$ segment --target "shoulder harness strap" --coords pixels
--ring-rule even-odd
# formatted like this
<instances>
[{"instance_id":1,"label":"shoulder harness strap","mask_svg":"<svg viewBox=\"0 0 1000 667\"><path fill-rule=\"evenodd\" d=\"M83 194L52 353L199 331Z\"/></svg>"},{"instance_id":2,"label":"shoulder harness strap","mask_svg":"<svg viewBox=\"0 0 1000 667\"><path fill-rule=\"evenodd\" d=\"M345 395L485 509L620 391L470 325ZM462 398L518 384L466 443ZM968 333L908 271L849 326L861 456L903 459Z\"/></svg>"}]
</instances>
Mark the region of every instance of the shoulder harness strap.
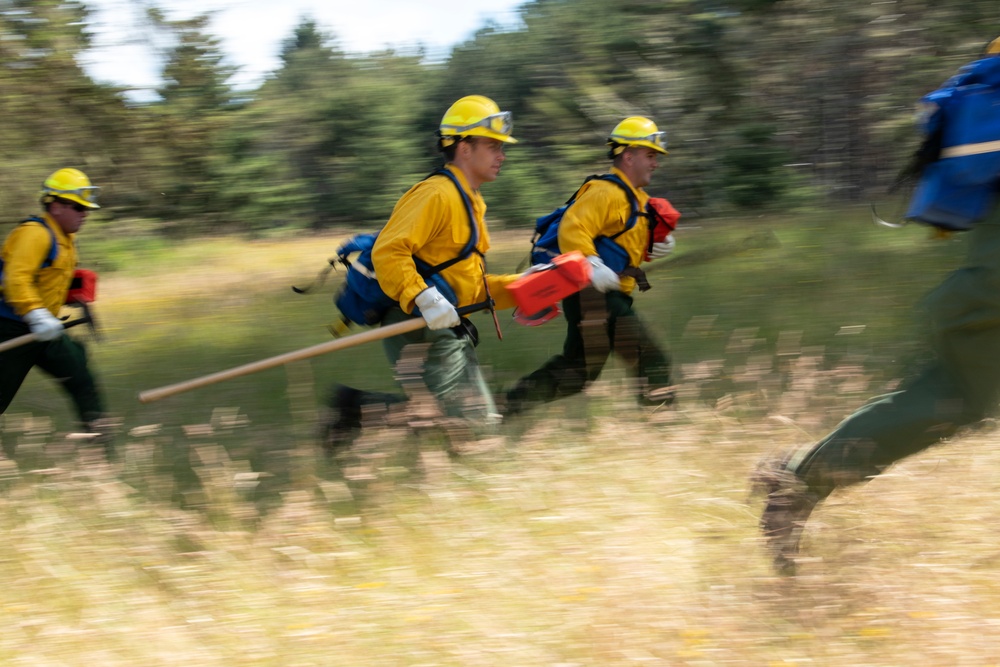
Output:
<instances>
[{"instance_id":1,"label":"shoulder harness strap","mask_svg":"<svg viewBox=\"0 0 1000 667\"><path fill-rule=\"evenodd\" d=\"M623 230L609 237L613 239L630 230L636 223L639 216L648 216L647 212L640 209L639 203L631 189L621 178L611 172L606 174L596 175L587 179L588 181L594 178L611 182L619 186L624 192L630 204L631 213Z\"/></svg>"},{"instance_id":2,"label":"shoulder harness strap","mask_svg":"<svg viewBox=\"0 0 1000 667\"><path fill-rule=\"evenodd\" d=\"M46 257L43 261L39 268L49 268L53 263L58 255L59 248L54 231L47 225L43 219L35 216L31 216L20 221L18 224L25 224L31 222L39 223L49 234L51 239L50 249ZM2 280L3 270L3 262L0 258L0 280Z\"/></svg>"},{"instance_id":3,"label":"shoulder harness strap","mask_svg":"<svg viewBox=\"0 0 1000 667\"><path fill-rule=\"evenodd\" d=\"M59 248L54 231L47 225L43 219L35 216L31 216L21 221L21 224L32 222L36 222L43 226L49 234L51 239L51 245L50 250L46 258L43 262L40 268L46 268L51 266L58 255Z\"/></svg>"},{"instance_id":4,"label":"shoulder harness strap","mask_svg":"<svg viewBox=\"0 0 1000 667\"><path fill-rule=\"evenodd\" d=\"M430 178L436 175L444 175L450 179L460 194L466 209L470 230L469 239L456 257L433 266L414 256L414 260L421 275L426 278L443 270L469 257L473 252L477 252L476 247L479 241L479 229L475 217L471 200L462 187L456 176L450 171L444 168L438 168L424 179Z\"/></svg>"},{"instance_id":5,"label":"shoulder harness strap","mask_svg":"<svg viewBox=\"0 0 1000 667\"><path fill-rule=\"evenodd\" d=\"M54 231L48 226L42 218L32 216L20 221L19 224L25 224L30 222L34 222L38 223L49 232L51 239L51 245L48 253L39 268L43 269L51 266L58 255L59 248ZM20 320L9 305L3 300L3 294L0 290L0 317L11 319ZM0 257L0 284L2 284L4 263Z\"/></svg>"},{"instance_id":6,"label":"shoulder harness strap","mask_svg":"<svg viewBox=\"0 0 1000 667\"><path fill-rule=\"evenodd\" d=\"M629 186L619 177L612 173L606 173L602 174L594 174L587 177L575 193L566 202L565 207L568 207L575 202L580 192L586 184L592 180L605 180L616 184L623 190L629 202L631 209L631 213L623 230L607 238L613 239L628 231L633 227L640 216L649 216L646 211L641 210L637 199Z\"/></svg>"}]
</instances>

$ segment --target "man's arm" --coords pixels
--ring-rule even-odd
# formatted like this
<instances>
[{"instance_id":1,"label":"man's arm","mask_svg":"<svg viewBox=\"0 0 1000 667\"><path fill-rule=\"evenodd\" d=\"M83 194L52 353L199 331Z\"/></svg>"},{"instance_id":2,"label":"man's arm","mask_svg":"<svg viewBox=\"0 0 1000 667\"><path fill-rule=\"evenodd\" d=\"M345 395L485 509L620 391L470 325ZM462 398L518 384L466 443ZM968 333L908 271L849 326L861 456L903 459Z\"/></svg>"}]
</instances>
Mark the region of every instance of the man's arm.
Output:
<instances>
[{"instance_id":1,"label":"man's arm","mask_svg":"<svg viewBox=\"0 0 1000 667\"><path fill-rule=\"evenodd\" d=\"M602 293L621 289L620 279L614 271L605 265L598 253L594 240L600 236L611 236L624 230L624 224L619 217L620 199L628 206L627 200L616 185L593 182L578 195L576 200L567 210L559 226L559 248L561 252L579 251L587 258L592 268L591 280L593 287Z\"/></svg>"},{"instance_id":2,"label":"man's arm","mask_svg":"<svg viewBox=\"0 0 1000 667\"><path fill-rule=\"evenodd\" d=\"M441 232L441 222L445 217L445 204L433 188L417 187L408 192L398 203L385 227L379 234L372 251L372 259L380 286L389 297L399 302L402 309L408 313L412 312L416 296L427 288L427 284L417 271L413 257L433 238Z\"/></svg>"},{"instance_id":3,"label":"man's arm","mask_svg":"<svg viewBox=\"0 0 1000 667\"><path fill-rule=\"evenodd\" d=\"M4 262L2 288L4 301L12 308L17 315L22 317L31 311L46 307L37 286L37 273L51 250L52 238L48 231L38 224L21 224L12 231L3 247L2 256Z\"/></svg>"},{"instance_id":4,"label":"man's arm","mask_svg":"<svg viewBox=\"0 0 1000 667\"><path fill-rule=\"evenodd\" d=\"M597 255L595 241L599 236L613 237L623 232L632 212L630 200L619 186L605 180L593 179L584 185L573 204L567 209L559 225L559 247L561 252L579 251L586 256Z\"/></svg>"}]
</instances>

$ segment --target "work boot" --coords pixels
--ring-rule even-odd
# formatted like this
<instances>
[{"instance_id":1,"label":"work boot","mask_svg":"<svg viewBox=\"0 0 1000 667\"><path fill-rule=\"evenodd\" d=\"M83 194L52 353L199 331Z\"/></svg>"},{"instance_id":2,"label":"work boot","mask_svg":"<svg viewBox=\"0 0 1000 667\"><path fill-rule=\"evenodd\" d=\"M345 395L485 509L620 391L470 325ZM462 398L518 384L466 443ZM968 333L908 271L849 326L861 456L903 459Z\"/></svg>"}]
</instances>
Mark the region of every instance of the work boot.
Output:
<instances>
[{"instance_id":1,"label":"work boot","mask_svg":"<svg viewBox=\"0 0 1000 667\"><path fill-rule=\"evenodd\" d=\"M641 393L638 400L640 405L647 407L668 407L674 404L676 399L675 388L670 386L649 389Z\"/></svg>"},{"instance_id":2,"label":"work boot","mask_svg":"<svg viewBox=\"0 0 1000 667\"><path fill-rule=\"evenodd\" d=\"M115 442L117 434L121 431L122 424L120 419L103 416L83 423L85 433L91 436L87 444L92 448L101 450L106 460L110 462L114 461L117 455Z\"/></svg>"},{"instance_id":3,"label":"work boot","mask_svg":"<svg viewBox=\"0 0 1000 667\"><path fill-rule=\"evenodd\" d=\"M754 489L766 494L764 507L760 519L760 527L771 555L774 568L778 573L791 575L795 574L796 565L795 558L798 552L800 538L805 524L819 500L817 495L809 491L803 480L786 468L786 462L780 458L764 461L752 477Z\"/></svg>"},{"instance_id":4,"label":"work boot","mask_svg":"<svg viewBox=\"0 0 1000 667\"><path fill-rule=\"evenodd\" d=\"M330 457L351 446L360 433L365 423L385 424L387 420L392 406L407 403L407 397L395 394L365 391L337 383L334 387L329 404L331 411L330 417L323 426L322 445L326 453Z\"/></svg>"},{"instance_id":5,"label":"work boot","mask_svg":"<svg viewBox=\"0 0 1000 667\"><path fill-rule=\"evenodd\" d=\"M504 420L520 415L525 409L525 405L523 400L515 396L509 395L500 396L495 399L496 404Z\"/></svg>"},{"instance_id":6,"label":"work boot","mask_svg":"<svg viewBox=\"0 0 1000 667\"><path fill-rule=\"evenodd\" d=\"M347 386L338 384L334 386L329 405L332 412L330 417L322 427L321 444L327 456L332 458L340 451L350 446L361 430L362 400L363 391Z\"/></svg>"}]
</instances>

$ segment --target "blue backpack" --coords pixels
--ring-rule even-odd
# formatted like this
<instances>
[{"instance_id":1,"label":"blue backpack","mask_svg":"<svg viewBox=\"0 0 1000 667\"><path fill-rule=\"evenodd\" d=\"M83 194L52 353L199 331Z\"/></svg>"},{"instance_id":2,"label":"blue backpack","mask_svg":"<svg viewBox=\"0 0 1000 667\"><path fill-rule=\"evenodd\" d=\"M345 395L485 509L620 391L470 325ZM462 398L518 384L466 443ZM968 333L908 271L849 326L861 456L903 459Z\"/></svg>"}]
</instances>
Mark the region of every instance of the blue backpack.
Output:
<instances>
[{"instance_id":1,"label":"blue backpack","mask_svg":"<svg viewBox=\"0 0 1000 667\"><path fill-rule=\"evenodd\" d=\"M371 255L378 233L358 234L345 242L336 250L337 260L347 268L346 278L341 289L334 298L334 303L347 321L369 326L380 323L389 309L399 304L385 294L377 280ZM458 306L457 298L451 286L440 276L440 272L470 256L476 249L479 239L479 232L471 201L454 174L444 168L433 171L427 178L437 175L447 176L458 189L466 208L470 230L469 238L456 257L433 266L418 257L413 257L418 272L429 285L437 288L453 305ZM359 253L353 262L347 258L353 253ZM416 308L414 314L420 314Z\"/></svg>"},{"instance_id":2,"label":"blue backpack","mask_svg":"<svg viewBox=\"0 0 1000 667\"><path fill-rule=\"evenodd\" d=\"M970 229L974 223L984 218L993 206L1000 179L1000 56L992 56L969 63L937 90L925 96L922 101L931 112L923 116L921 126L927 137L921 151L928 163L922 165L920 177L906 213L905 218L950 230L961 231Z\"/></svg>"},{"instance_id":3,"label":"blue backpack","mask_svg":"<svg viewBox=\"0 0 1000 667\"><path fill-rule=\"evenodd\" d=\"M623 230L611 236L600 236L594 239L598 254L606 265L617 273L624 271L629 265L628 252L613 240L633 228L639 216L647 216L646 212L641 210L637 199L629 186L619 177L611 173L588 176L584 184L595 179L604 180L617 184L625 193L631 207L631 213ZM559 224L566 211L575 201L583 186L581 186L564 205L550 213L537 219L532 239L531 264L550 264L555 256L561 254L558 244L558 236Z\"/></svg>"},{"instance_id":4,"label":"blue backpack","mask_svg":"<svg viewBox=\"0 0 1000 667\"><path fill-rule=\"evenodd\" d=\"M46 268L52 265L58 255L59 247L53 230L47 225L43 219L32 216L21 221L21 224L32 222L38 223L49 232L51 239L51 246L49 251L39 268ZM8 319L21 320L7 303L3 299L2 291L0 294L0 316ZM2 285L3 277L3 268L4 264L2 258L0 258L0 285Z\"/></svg>"}]
</instances>

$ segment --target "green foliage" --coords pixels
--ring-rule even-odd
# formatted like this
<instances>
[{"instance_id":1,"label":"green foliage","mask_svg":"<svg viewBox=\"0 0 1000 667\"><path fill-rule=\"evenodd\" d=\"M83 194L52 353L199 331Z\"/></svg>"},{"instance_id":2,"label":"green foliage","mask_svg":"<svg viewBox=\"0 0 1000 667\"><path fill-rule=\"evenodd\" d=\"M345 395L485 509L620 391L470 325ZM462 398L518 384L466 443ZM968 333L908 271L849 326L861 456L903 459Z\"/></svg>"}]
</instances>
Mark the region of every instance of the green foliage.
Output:
<instances>
[{"instance_id":1,"label":"green foliage","mask_svg":"<svg viewBox=\"0 0 1000 667\"><path fill-rule=\"evenodd\" d=\"M721 159L720 187L730 201L739 208L760 209L774 203L783 193L788 183L780 174L789 157L775 142L775 127L761 123L752 123L738 128L733 143L726 148Z\"/></svg>"},{"instance_id":2,"label":"green foliage","mask_svg":"<svg viewBox=\"0 0 1000 667\"><path fill-rule=\"evenodd\" d=\"M425 72L416 57L390 53L352 60L327 45L331 40L319 33L313 23L306 21L297 28L295 38L286 43L282 56L283 67L259 89L255 102L237 114L240 121L229 133L234 170L227 178L226 196L246 225L261 229L278 224L317 229L337 224L376 224L386 219L396 199L431 165L422 149L430 143L414 132L412 110L423 108Z\"/></svg>"},{"instance_id":3,"label":"green foliage","mask_svg":"<svg viewBox=\"0 0 1000 667\"><path fill-rule=\"evenodd\" d=\"M330 654L369 665L373 655L388 662L474 663L485 641L508 665L619 664L627 633L629 656L642 646L655 650L665 663L688 662L697 647L711 664L806 660L810 655L837 664L922 664L915 646L928 647L912 610L934 609L936 629L955 617L956 605L966 605L960 624L973 639L981 630L968 590L989 590L996 531L988 524L971 544L969 527L981 518L977 502L995 486L990 432L947 444L955 467L941 466L941 450L908 460L869 486L844 491L807 533L803 578L777 582L756 545L756 508L748 508L746 475L762 455L821 436L825 429L870 396L894 386L908 357L920 355L922 338L912 313L920 294L938 282L964 251L962 240L930 241L922 226L896 231L871 226L866 207L804 211L800 216L746 216L681 226L675 257L648 266L652 290L636 295L636 309L674 356L681 403L673 410L639 411L620 359L613 359L588 394L557 401L504 431L491 451L449 460L430 436L424 416L390 428L371 428L335 465L324 461L316 444L328 388L335 382L394 391L394 377L377 342L233 379L143 405L136 393L329 341L330 297L342 273L313 295L293 296L289 285L310 281L340 239L334 234L299 234L279 241L201 238L165 244L147 220L84 229L80 244L87 262L119 265L102 276L95 310L105 333L87 348L111 410L123 420L119 460L112 470L88 463L73 430L69 407L49 377L33 372L0 423L0 438L10 457L0 467L5 511L0 518L11 540L1 574L11 628L27 620L79 630L62 636L13 634L3 650L13 661L204 664L207 649L219 651L210 664L282 665L283 655L328 665ZM476 350L498 391L560 349L565 327L559 321L534 329L512 325L508 312L499 313L506 335L498 342L486 315L476 319L483 340ZM496 232L488 260L495 271L509 270L528 248L523 231ZM949 634L945 663L962 654L971 664L989 659L992 648ZM456 630L454 618L518 632L510 642L477 628ZM160 646L163 623L129 623L125 612L174 623L178 629ZM551 649L537 654L521 635L551 637ZM899 603L902 581L927 593L919 607L910 593ZM831 602L821 617L823 635L816 634L816 594ZM750 247L741 242L765 232L781 242ZM892 635L859 634L891 620ZM967 584L942 601L942 587ZM955 527L956 511L977 520ZM956 479L969 497L954 501ZM970 548L983 558L967 566Z\"/></svg>"},{"instance_id":4,"label":"green foliage","mask_svg":"<svg viewBox=\"0 0 1000 667\"><path fill-rule=\"evenodd\" d=\"M206 14L187 21L169 22L164 21L161 25L175 34L178 43L169 51L166 64L162 73L165 82L158 91L164 103L169 107L188 113L210 112L228 105L233 94L226 82L233 72L232 68L225 66L220 41L206 32L209 18Z\"/></svg>"},{"instance_id":5,"label":"green foliage","mask_svg":"<svg viewBox=\"0 0 1000 667\"><path fill-rule=\"evenodd\" d=\"M838 201L866 200L886 188L917 143L910 113L916 100L979 52L1000 21L996 2L980 0L954 4L907 0L893 12L888 5L781 0L675 1L532 0L520 6L522 24L514 30L487 24L440 63L427 61L419 50L347 56L315 20L304 16L281 46L281 65L255 90L235 92L229 84L232 73L205 16L171 22L155 5L148 8L145 37L166 47L158 101L130 104L120 90L90 82L75 60L88 44L86 6L77 2L9 0L0 14L0 149L9 168L0 175L0 206L31 212L38 180L60 166L79 166L104 188L107 219L126 216L159 218L161 232L184 236L210 231L260 234L272 229L323 229L332 226L374 227L382 223L398 196L439 162L433 135L444 109L462 94L487 94L515 114L515 134L522 142L511 147L503 178L488 187L491 218L518 227L564 200L583 176L605 170L604 138L623 115L647 114L670 134L671 153L648 190L669 197L681 211L710 216L737 207L760 207L782 202L783 191L793 188L797 202L813 195ZM753 128L762 121L774 128L762 136ZM792 179L783 164L797 164Z\"/></svg>"},{"instance_id":6,"label":"green foliage","mask_svg":"<svg viewBox=\"0 0 1000 667\"><path fill-rule=\"evenodd\" d=\"M148 203L157 215L174 223L164 228L178 234L207 231L218 227L228 213L220 196L220 178L227 170L228 157L223 150L222 139L235 113L234 94L227 82L234 70L225 64L219 40L206 32L209 16L204 15L185 21L157 20L156 28L172 36L174 46L169 50L163 72L164 84L159 90L161 100L148 109L152 115L153 129L159 136L153 147L159 158L151 170L155 179L151 187L161 195Z\"/></svg>"},{"instance_id":7,"label":"green foliage","mask_svg":"<svg viewBox=\"0 0 1000 667\"><path fill-rule=\"evenodd\" d=\"M114 90L93 83L74 60L90 42L85 28L87 16L86 8L78 2L31 2L20 0L0 4L0 74L0 150L6 167L0 173L0 206L13 218L36 211L39 186L46 175L63 166L82 167L105 183L118 174L114 159L127 133L127 114Z\"/></svg>"}]
</instances>

